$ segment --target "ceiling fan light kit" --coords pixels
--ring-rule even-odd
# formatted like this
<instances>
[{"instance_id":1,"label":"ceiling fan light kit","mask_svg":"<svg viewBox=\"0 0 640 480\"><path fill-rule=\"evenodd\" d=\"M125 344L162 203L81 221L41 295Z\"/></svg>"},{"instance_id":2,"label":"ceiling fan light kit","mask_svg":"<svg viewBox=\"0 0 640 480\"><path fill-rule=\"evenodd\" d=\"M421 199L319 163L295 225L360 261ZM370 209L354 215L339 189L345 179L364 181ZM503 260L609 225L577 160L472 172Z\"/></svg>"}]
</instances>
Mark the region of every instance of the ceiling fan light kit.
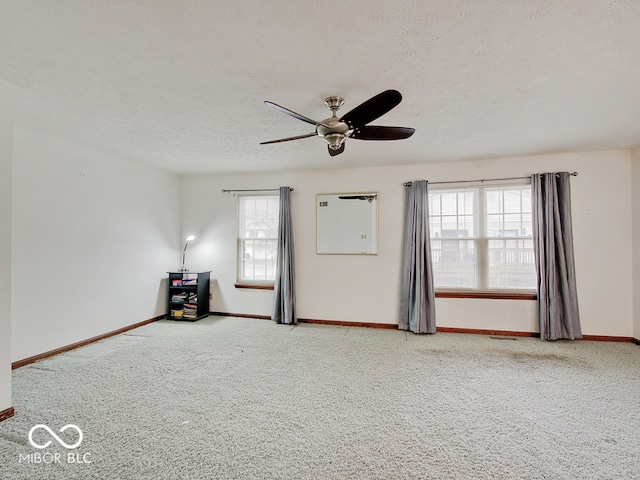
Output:
<instances>
[{"instance_id":1,"label":"ceiling fan light kit","mask_svg":"<svg viewBox=\"0 0 640 480\"><path fill-rule=\"evenodd\" d=\"M339 133L330 133L323 135L325 141L332 150L338 150L342 145L346 139L345 134Z\"/></svg>"},{"instance_id":2,"label":"ceiling fan light kit","mask_svg":"<svg viewBox=\"0 0 640 480\"><path fill-rule=\"evenodd\" d=\"M372 126L366 125L377 119L398 105L403 97L397 90L386 90L359 105L340 118L336 114L337 110L344 104L344 98L337 96L327 97L324 102L331 111L332 116L319 122L302 115L269 101L265 101L266 104L292 117L316 126L315 131L308 134L262 142L261 144L277 143L315 136L320 136L327 143L329 155L334 156L344 152L346 138L351 138L363 140L396 140L409 138L416 130L408 127Z\"/></svg>"}]
</instances>

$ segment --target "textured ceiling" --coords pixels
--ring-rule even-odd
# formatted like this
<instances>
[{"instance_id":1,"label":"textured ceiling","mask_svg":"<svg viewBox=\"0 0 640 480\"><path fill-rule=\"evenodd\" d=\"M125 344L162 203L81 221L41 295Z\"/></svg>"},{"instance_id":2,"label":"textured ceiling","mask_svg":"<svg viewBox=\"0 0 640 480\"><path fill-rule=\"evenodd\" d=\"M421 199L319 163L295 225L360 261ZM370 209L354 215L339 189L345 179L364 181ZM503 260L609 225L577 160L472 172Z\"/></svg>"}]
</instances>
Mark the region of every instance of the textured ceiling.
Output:
<instances>
[{"instance_id":1,"label":"textured ceiling","mask_svg":"<svg viewBox=\"0 0 640 480\"><path fill-rule=\"evenodd\" d=\"M175 172L189 174L223 172L271 171L362 166L399 165L557 152L626 148L640 144L640 2L627 0L485 0L249 0L221 1L199 0L0 0L0 78L16 85L15 124ZM320 137L260 146L261 141L309 133L314 128L262 104L267 99L319 121L331 115L322 101L332 94L346 98L341 114L389 87L402 92L403 103L373 123L413 127L417 132L407 140L388 142L347 140L345 153L331 158Z\"/></svg>"}]
</instances>

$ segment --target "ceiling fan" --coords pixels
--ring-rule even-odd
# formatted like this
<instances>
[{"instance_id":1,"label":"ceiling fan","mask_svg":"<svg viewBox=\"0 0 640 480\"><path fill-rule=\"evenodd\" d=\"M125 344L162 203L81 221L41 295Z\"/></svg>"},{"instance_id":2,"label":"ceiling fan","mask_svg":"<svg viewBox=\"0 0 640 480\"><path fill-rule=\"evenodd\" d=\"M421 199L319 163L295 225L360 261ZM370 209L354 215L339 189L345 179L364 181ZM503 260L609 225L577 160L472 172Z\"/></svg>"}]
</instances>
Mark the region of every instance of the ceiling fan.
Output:
<instances>
[{"instance_id":1,"label":"ceiling fan","mask_svg":"<svg viewBox=\"0 0 640 480\"><path fill-rule=\"evenodd\" d=\"M318 122L267 100L264 103L290 116L316 126L315 131L308 134L261 142L260 145L296 140L319 135L328 145L328 151L331 156L338 155L344 151L346 138L352 138L362 140L393 140L406 139L414 133L416 129L405 127L383 126L366 125L380 117L398 105L403 98L397 90L386 90L364 102L350 111L339 119L336 114L337 110L343 105L344 99L337 96L332 96L325 99L325 103L332 113L331 117Z\"/></svg>"}]
</instances>

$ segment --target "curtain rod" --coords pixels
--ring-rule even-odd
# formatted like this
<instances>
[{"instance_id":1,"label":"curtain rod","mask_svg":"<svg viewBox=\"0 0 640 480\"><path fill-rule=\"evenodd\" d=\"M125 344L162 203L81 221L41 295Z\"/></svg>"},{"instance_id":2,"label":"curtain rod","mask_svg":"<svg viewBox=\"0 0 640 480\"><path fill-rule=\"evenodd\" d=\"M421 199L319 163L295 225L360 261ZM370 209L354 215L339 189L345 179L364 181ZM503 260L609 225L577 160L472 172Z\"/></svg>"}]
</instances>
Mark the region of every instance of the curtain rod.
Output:
<instances>
[{"instance_id":1,"label":"curtain rod","mask_svg":"<svg viewBox=\"0 0 640 480\"><path fill-rule=\"evenodd\" d=\"M260 192L275 191L279 191L279 188L269 188L265 189L222 189L223 194L224 193L237 192ZM290 191L292 191L295 189L292 187L290 187Z\"/></svg>"},{"instance_id":2,"label":"curtain rod","mask_svg":"<svg viewBox=\"0 0 640 480\"><path fill-rule=\"evenodd\" d=\"M443 184L473 183L481 183L491 181L501 181L514 180L518 180L531 179L530 175L525 177L515 177L501 178L487 179L471 180L449 181L432 182L428 182L430 185ZM402 186L410 186L413 182L405 182ZM572 172L569 176L577 176L579 172Z\"/></svg>"}]
</instances>

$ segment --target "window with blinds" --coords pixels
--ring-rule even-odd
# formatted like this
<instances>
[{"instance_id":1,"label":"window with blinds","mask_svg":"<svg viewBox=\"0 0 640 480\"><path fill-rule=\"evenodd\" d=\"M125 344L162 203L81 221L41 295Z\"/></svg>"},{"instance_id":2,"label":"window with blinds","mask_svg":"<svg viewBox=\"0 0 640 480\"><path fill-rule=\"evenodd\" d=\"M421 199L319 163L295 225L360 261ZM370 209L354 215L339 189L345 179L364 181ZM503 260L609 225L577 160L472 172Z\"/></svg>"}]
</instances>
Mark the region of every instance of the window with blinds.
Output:
<instances>
[{"instance_id":1,"label":"window with blinds","mask_svg":"<svg viewBox=\"0 0 640 480\"><path fill-rule=\"evenodd\" d=\"M242 195L237 197L239 202L238 229L238 283L272 284L275 279L276 270L279 199L279 195Z\"/></svg>"},{"instance_id":2,"label":"window with blinds","mask_svg":"<svg viewBox=\"0 0 640 480\"><path fill-rule=\"evenodd\" d=\"M430 186L429 203L429 214L433 270L436 289L445 290L464 290L471 289L481 291L507 290L536 291L536 275L533 251L531 201L531 185L513 185L467 185L459 188Z\"/></svg>"}]
</instances>

